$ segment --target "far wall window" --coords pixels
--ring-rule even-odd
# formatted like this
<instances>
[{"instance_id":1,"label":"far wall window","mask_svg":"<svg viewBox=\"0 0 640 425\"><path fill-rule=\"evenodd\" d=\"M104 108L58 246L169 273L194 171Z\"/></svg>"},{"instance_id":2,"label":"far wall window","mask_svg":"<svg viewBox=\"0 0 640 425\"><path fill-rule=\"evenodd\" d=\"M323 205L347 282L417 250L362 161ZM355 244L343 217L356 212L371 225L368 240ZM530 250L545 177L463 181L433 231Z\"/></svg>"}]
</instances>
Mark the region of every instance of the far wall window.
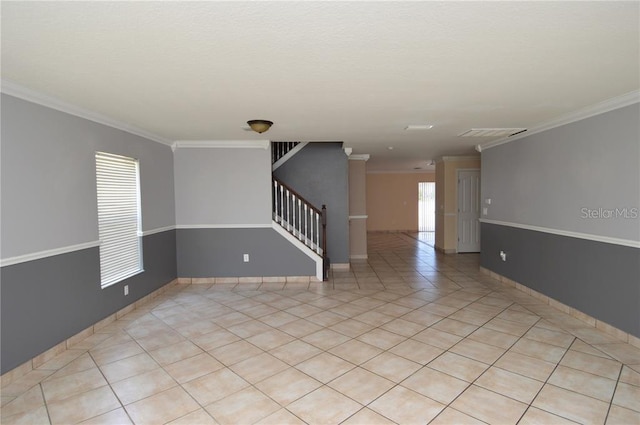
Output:
<instances>
[{"instance_id":1,"label":"far wall window","mask_svg":"<svg viewBox=\"0 0 640 425\"><path fill-rule=\"evenodd\" d=\"M419 182L419 189L418 199L419 211L419 223L418 230L422 232L435 232L435 182Z\"/></svg>"}]
</instances>

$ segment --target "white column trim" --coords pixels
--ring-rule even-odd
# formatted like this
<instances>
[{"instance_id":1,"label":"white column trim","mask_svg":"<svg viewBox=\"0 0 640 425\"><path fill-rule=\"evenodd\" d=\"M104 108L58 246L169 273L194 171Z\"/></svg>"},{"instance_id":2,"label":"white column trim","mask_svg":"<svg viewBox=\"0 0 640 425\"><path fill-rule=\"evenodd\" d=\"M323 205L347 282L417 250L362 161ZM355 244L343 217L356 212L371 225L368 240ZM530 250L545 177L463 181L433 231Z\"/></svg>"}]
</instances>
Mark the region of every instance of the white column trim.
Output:
<instances>
[{"instance_id":1,"label":"white column trim","mask_svg":"<svg viewBox=\"0 0 640 425\"><path fill-rule=\"evenodd\" d=\"M172 148L174 151L179 148L181 149L186 148L215 148L238 149L268 149L270 146L270 140L179 140L172 143Z\"/></svg>"}]
</instances>

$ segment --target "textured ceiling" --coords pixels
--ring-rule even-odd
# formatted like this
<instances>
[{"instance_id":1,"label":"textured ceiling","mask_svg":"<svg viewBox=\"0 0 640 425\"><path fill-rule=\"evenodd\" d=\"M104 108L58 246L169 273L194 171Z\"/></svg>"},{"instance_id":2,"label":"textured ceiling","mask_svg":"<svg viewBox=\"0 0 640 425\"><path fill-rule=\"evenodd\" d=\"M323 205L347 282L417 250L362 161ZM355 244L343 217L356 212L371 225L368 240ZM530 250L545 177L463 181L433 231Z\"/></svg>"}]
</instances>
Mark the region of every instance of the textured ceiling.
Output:
<instances>
[{"instance_id":1,"label":"textured ceiling","mask_svg":"<svg viewBox=\"0 0 640 425\"><path fill-rule=\"evenodd\" d=\"M1 2L2 78L137 127L170 140L244 140L249 139L342 141L357 154L370 154L369 170L397 170L421 167L440 155L471 154L478 139L457 136L473 127L529 127L610 98L639 89L639 2L140 2ZM247 119L269 119L276 123L265 136L244 131ZM433 124L431 131L404 131L410 124Z\"/></svg>"}]
</instances>

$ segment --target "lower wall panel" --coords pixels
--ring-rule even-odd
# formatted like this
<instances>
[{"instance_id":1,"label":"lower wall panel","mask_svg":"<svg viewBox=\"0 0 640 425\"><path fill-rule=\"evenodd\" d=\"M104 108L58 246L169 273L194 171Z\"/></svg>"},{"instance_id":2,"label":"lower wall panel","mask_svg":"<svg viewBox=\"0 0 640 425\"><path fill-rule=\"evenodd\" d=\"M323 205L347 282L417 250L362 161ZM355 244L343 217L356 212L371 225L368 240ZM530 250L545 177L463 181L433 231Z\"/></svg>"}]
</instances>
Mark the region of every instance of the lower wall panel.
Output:
<instances>
[{"instance_id":1,"label":"lower wall panel","mask_svg":"<svg viewBox=\"0 0 640 425\"><path fill-rule=\"evenodd\" d=\"M163 286L176 278L176 230L172 230L143 237L144 272L104 289L100 289L99 251L97 247L54 256L0 268L1 314L1 373L3 374ZM129 285L129 295L125 297L122 289L125 284Z\"/></svg>"},{"instance_id":2,"label":"lower wall panel","mask_svg":"<svg viewBox=\"0 0 640 425\"><path fill-rule=\"evenodd\" d=\"M485 268L513 280L630 334L640 338L640 249L605 243L486 223L482 223L481 231L482 236L481 265ZM498 254L502 250L507 253L507 261L503 262Z\"/></svg>"},{"instance_id":3,"label":"lower wall panel","mask_svg":"<svg viewBox=\"0 0 640 425\"><path fill-rule=\"evenodd\" d=\"M246 277L269 276L316 276L315 262L271 228L203 228L199 229L177 229L177 264L179 277ZM243 262L243 254L249 254L249 262Z\"/></svg>"}]
</instances>

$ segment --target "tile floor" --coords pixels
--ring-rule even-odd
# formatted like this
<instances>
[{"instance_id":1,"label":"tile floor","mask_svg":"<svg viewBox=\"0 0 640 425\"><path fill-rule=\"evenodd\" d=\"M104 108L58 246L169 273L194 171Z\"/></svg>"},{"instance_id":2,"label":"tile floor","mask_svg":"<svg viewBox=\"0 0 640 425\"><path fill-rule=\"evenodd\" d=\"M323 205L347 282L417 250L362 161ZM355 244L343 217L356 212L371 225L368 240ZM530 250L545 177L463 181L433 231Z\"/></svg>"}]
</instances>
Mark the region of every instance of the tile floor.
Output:
<instances>
[{"instance_id":1,"label":"tile floor","mask_svg":"<svg viewBox=\"0 0 640 425\"><path fill-rule=\"evenodd\" d=\"M133 311L22 378L2 388L2 424L130 424L340 424L566 424L640 424L640 351L520 292L503 286L478 271L478 255L443 256L416 239L404 234L370 234L370 261L353 264L351 272L333 273L330 282L302 284L178 285L140 309Z\"/></svg>"}]
</instances>

